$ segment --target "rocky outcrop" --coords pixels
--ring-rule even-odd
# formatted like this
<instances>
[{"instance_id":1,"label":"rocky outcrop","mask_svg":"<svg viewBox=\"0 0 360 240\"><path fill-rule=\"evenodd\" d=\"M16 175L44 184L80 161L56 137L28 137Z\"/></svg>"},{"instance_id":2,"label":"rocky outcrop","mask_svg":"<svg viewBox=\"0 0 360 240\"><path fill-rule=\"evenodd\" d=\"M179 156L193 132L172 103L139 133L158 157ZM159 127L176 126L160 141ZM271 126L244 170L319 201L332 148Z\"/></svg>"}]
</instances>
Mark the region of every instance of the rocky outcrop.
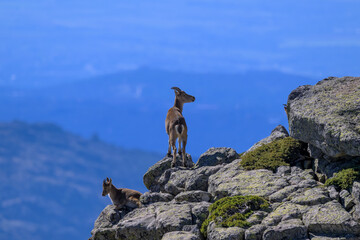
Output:
<instances>
[{"instance_id":1,"label":"rocky outcrop","mask_svg":"<svg viewBox=\"0 0 360 240\"><path fill-rule=\"evenodd\" d=\"M281 125L279 125L274 129L273 129L270 135L270 136L267 137L254 144L251 148L246 151L245 153L252 151L261 146L265 144L267 144L279 139L281 139L289 136L289 134L285 127Z\"/></svg>"},{"instance_id":2,"label":"rocky outcrop","mask_svg":"<svg viewBox=\"0 0 360 240\"><path fill-rule=\"evenodd\" d=\"M354 166L359 164L357 129L350 122L354 120L359 121L358 116L352 116L358 109L359 98L352 97L359 93L359 78L331 78L322 81L316 85L299 87L290 94L287 106L291 136L301 140L301 146L305 145L304 150L297 153L296 158L272 170L261 169L245 170L242 166L246 159L245 155L239 156L233 148L211 148L203 154L192 168L177 167L171 168L172 157L166 157L155 164L145 173L143 180L149 191L141 196L142 207L133 210L129 209L117 210L111 205L107 206L96 220L91 240L144 239L164 240L179 239L189 240L220 239L271 240L286 239L360 239L360 183L356 180L350 189L341 189L337 186L324 185L325 180L342 169ZM220 199L214 206L223 200L233 199L229 196L238 196L232 198L263 198L267 207L249 210L251 206L237 206L236 213L241 215L239 222L234 221L227 225L223 225L224 216L216 215L211 204ZM268 137L255 144L246 152L252 154L277 142L290 139L284 126L277 126ZM321 98L329 96L329 103L324 102ZM333 92L335 87L340 88L338 93ZM187 155L187 160L192 163L191 156ZM347 104L341 101L354 100ZM332 114L329 118L323 112ZM330 106L338 102L340 106ZM297 160L302 159L301 165ZM349 90L349 96L345 95ZM340 108L346 111L340 112Z\"/></svg>"},{"instance_id":3,"label":"rocky outcrop","mask_svg":"<svg viewBox=\"0 0 360 240\"><path fill-rule=\"evenodd\" d=\"M350 77L337 78L331 77L319 82L313 86L308 85L299 87L290 93L288 98L287 107L288 117L289 121L290 135L295 138L311 144L319 149L328 156L332 157L353 156L360 156L360 87L360 78Z\"/></svg>"}]
</instances>

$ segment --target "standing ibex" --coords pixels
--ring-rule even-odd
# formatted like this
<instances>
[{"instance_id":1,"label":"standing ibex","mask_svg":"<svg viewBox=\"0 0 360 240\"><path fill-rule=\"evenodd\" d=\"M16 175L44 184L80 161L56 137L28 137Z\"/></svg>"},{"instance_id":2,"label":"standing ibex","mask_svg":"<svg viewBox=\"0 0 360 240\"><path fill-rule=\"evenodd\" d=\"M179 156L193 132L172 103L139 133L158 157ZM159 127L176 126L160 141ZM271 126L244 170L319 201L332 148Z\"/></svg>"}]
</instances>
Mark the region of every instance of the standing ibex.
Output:
<instances>
[{"instance_id":1,"label":"standing ibex","mask_svg":"<svg viewBox=\"0 0 360 240\"><path fill-rule=\"evenodd\" d=\"M116 209L122 209L124 205L128 207L133 208L140 207L141 205L139 198L140 200L141 193L135 190L128 189L124 188L116 188L112 183L112 179L107 178L107 179L103 181L103 189L102 196L105 196L109 194L109 196L113 204L115 205Z\"/></svg>"},{"instance_id":2,"label":"standing ibex","mask_svg":"<svg viewBox=\"0 0 360 240\"><path fill-rule=\"evenodd\" d=\"M187 141L187 126L184 118L182 114L183 107L184 103L194 102L196 97L189 95L177 87L173 87L170 89L174 89L175 93L175 102L173 107L169 109L166 118L165 123L166 131L169 136L169 140L168 155L169 157L171 154L171 147L173 150L173 160L171 166L174 167L176 163L176 151L177 153L176 145L176 141L178 138L179 146L179 154L182 154L183 166L186 167L186 154L185 149ZM182 143L182 148L180 147Z\"/></svg>"}]
</instances>

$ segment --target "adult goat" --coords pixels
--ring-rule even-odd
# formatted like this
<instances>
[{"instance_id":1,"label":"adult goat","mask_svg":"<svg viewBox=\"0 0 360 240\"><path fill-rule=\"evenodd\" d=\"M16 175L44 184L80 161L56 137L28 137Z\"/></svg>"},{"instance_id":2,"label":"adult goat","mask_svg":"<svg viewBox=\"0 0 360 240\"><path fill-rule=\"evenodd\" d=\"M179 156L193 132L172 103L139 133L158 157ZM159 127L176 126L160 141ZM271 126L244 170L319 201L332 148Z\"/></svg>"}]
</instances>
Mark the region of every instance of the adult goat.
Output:
<instances>
[{"instance_id":1,"label":"adult goat","mask_svg":"<svg viewBox=\"0 0 360 240\"><path fill-rule=\"evenodd\" d=\"M177 87L171 87L175 92L175 102L173 107L168 110L165 122L166 131L169 136L169 144L167 156L171 156L171 147L173 151L173 160L171 164L172 167L175 167L176 161L176 156L177 150L176 145L176 141L178 138L179 148L179 152L182 156L183 162L183 166L186 167L186 154L185 150L187 141L187 126L184 118L182 114L183 108L184 103L195 102L195 97L188 94Z\"/></svg>"}]
</instances>

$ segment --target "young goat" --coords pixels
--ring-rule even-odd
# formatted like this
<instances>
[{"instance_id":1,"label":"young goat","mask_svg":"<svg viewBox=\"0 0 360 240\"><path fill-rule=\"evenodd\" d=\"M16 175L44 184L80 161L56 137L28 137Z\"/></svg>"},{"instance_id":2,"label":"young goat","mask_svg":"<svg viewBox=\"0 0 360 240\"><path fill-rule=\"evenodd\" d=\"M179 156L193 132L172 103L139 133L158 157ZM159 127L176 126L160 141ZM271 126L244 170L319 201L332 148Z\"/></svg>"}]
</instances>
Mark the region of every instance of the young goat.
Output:
<instances>
[{"instance_id":1,"label":"young goat","mask_svg":"<svg viewBox=\"0 0 360 240\"><path fill-rule=\"evenodd\" d=\"M126 206L132 208L136 208L141 206L140 200L141 193L135 190L128 189L124 188L116 188L112 183L112 179L107 178L107 179L103 181L103 189L102 196L110 195L109 196L113 204L115 205L116 209L120 209L124 206Z\"/></svg>"},{"instance_id":2,"label":"young goat","mask_svg":"<svg viewBox=\"0 0 360 240\"><path fill-rule=\"evenodd\" d=\"M168 110L165 122L166 131L169 136L169 144L167 156L171 156L171 147L173 151L173 160L171 166L174 167L176 163L176 151L177 153L176 145L176 141L178 138L179 146L179 154L182 154L183 166L186 167L186 154L185 149L187 141L187 126L184 118L182 114L183 107L184 103L194 102L195 100L194 96L189 95L177 87L173 87L170 89L174 89L175 93L175 102L173 107ZM182 143L182 148L181 146Z\"/></svg>"}]
</instances>

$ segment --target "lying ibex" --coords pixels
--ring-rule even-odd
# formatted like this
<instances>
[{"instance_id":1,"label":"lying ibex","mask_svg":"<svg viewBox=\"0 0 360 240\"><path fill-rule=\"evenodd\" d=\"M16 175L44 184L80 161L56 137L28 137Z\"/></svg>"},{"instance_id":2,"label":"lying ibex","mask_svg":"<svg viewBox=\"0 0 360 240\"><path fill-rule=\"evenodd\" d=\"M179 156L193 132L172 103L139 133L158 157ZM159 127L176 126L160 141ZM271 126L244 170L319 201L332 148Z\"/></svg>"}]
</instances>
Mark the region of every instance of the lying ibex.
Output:
<instances>
[{"instance_id":1,"label":"lying ibex","mask_svg":"<svg viewBox=\"0 0 360 240\"><path fill-rule=\"evenodd\" d=\"M132 208L140 207L141 205L139 198L140 200L141 193L135 190L128 189L124 188L116 188L112 183L112 179L107 178L107 179L103 181L103 189L102 196L110 195L109 196L113 204L115 205L116 209L120 209L124 206L126 206Z\"/></svg>"},{"instance_id":2,"label":"lying ibex","mask_svg":"<svg viewBox=\"0 0 360 240\"><path fill-rule=\"evenodd\" d=\"M173 151L173 160L171 166L174 167L176 163L176 151L177 153L176 145L176 141L178 138L179 146L179 154L182 154L183 166L186 167L186 154L185 149L187 141L187 126L184 118L182 114L183 107L184 103L194 102L196 97L189 95L177 87L173 87L170 89L174 89L175 93L175 102L173 107L169 109L166 118L165 123L166 131L169 136L169 144L167 156L171 156L171 147ZM182 148L181 146L182 143Z\"/></svg>"}]
</instances>

